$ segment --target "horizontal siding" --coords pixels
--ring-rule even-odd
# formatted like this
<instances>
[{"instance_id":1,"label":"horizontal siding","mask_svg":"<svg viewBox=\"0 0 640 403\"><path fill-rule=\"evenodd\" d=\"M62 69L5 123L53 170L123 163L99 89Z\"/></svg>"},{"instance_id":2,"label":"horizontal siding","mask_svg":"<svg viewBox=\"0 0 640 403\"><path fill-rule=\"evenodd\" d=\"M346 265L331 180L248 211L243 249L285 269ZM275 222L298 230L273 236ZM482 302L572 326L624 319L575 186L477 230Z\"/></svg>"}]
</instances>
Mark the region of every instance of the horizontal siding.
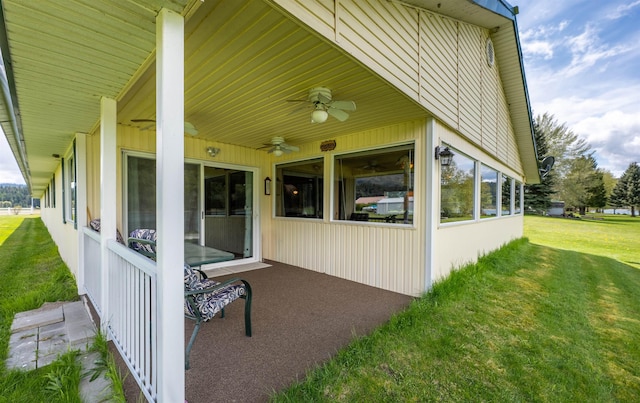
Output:
<instances>
[{"instance_id":1,"label":"horizontal siding","mask_svg":"<svg viewBox=\"0 0 640 403\"><path fill-rule=\"evenodd\" d=\"M459 66L459 83L460 105L459 119L460 123L459 129L471 140L476 143L481 143L483 134L482 130L483 116L486 100L483 93L482 58L481 34L480 30L467 24L459 23L459 33L458 56L460 61Z\"/></svg>"},{"instance_id":2,"label":"horizontal siding","mask_svg":"<svg viewBox=\"0 0 640 403\"><path fill-rule=\"evenodd\" d=\"M421 95L420 100L423 105L436 114L437 118L453 128L458 129L458 75L457 24L449 19L428 13L421 13L420 17L421 41L420 45L421 65Z\"/></svg>"},{"instance_id":3,"label":"horizontal siding","mask_svg":"<svg viewBox=\"0 0 640 403\"><path fill-rule=\"evenodd\" d=\"M336 41L347 51L395 86L414 99L418 100L419 76L419 62L415 51L418 47L418 12L389 2L381 2L374 0L367 0L355 1L338 1L336 36Z\"/></svg>"}]
</instances>

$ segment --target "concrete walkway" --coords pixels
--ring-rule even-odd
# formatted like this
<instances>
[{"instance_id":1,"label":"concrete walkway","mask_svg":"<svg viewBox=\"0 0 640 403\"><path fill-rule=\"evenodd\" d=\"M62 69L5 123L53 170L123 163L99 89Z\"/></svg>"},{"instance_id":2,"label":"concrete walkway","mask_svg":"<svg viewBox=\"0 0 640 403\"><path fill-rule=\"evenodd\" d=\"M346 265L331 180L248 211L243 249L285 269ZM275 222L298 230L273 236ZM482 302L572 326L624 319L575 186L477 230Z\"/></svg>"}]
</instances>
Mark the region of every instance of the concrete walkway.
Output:
<instances>
[{"instance_id":1,"label":"concrete walkway","mask_svg":"<svg viewBox=\"0 0 640 403\"><path fill-rule=\"evenodd\" d=\"M46 303L40 308L35 310L17 313L13 320L9 345L9 355L5 365L10 369L31 370L45 366L51 363L60 355L72 350L81 350L79 360L83 368L82 373L86 373L93 368L94 362L99 358L99 354L94 352L86 352L93 342L97 330L83 301L75 302L66 302ZM111 391L110 384L103 375L90 383L85 375L81 381L80 390L83 402L102 402L107 401Z\"/></svg>"}]
</instances>

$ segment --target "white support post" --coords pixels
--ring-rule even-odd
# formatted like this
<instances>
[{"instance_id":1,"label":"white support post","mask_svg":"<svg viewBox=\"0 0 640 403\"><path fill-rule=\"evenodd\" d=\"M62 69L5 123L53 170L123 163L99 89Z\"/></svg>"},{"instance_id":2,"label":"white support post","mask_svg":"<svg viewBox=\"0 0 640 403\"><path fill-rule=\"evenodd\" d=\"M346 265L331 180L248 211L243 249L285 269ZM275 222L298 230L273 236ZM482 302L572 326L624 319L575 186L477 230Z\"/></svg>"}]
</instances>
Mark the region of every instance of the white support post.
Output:
<instances>
[{"instance_id":1,"label":"white support post","mask_svg":"<svg viewBox=\"0 0 640 403\"><path fill-rule=\"evenodd\" d=\"M156 163L157 214L156 218L158 233L157 245L158 293L158 337L157 342L158 402L184 402L185 377L184 322L183 311L184 297L183 293L184 237L184 18L178 14L163 8L157 17L156 98L157 131L156 144L157 159Z\"/></svg>"},{"instance_id":2,"label":"white support post","mask_svg":"<svg viewBox=\"0 0 640 403\"><path fill-rule=\"evenodd\" d=\"M76 209L78 228L77 232L78 238L78 274L76 280L79 294L85 294L86 292L84 285L85 272L84 261L84 233L83 228L87 222L87 180L86 143L86 133L76 133L76 205Z\"/></svg>"},{"instance_id":3,"label":"white support post","mask_svg":"<svg viewBox=\"0 0 640 403\"><path fill-rule=\"evenodd\" d=\"M424 292L429 291L433 285L433 272L437 260L435 254L437 250L434 243L437 242L437 226L439 225L440 209L440 201L439 199L440 191L439 187L440 183L439 177L440 171L439 161L435 159L434 152L435 148L439 143L436 132L434 119L428 118L426 124L426 151L424 159L425 163L426 208L425 221L425 265Z\"/></svg>"},{"instance_id":4,"label":"white support post","mask_svg":"<svg viewBox=\"0 0 640 403\"><path fill-rule=\"evenodd\" d=\"M116 100L103 97L101 101L100 143L100 189L101 249L101 307L102 311L101 324L102 331L108 336L107 329L110 318L109 305L109 265L107 241L116 237L116 156L117 152L116 141L117 109Z\"/></svg>"}]
</instances>

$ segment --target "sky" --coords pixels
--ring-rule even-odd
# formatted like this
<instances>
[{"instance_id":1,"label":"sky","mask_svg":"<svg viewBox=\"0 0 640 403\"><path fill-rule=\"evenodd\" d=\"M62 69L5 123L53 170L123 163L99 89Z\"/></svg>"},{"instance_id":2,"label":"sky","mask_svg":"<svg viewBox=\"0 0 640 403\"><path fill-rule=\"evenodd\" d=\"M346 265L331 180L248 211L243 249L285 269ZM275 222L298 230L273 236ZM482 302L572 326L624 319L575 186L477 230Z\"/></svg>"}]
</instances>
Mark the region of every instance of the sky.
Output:
<instances>
[{"instance_id":1,"label":"sky","mask_svg":"<svg viewBox=\"0 0 640 403\"><path fill-rule=\"evenodd\" d=\"M549 113L592 146L598 166L611 172L618 178L631 162L640 162L640 0L509 0L510 5L520 7L517 19L524 60L525 72L533 116ZM24 183L4 135L0 135L0 183Z\"/></svg>"}]
</instances>

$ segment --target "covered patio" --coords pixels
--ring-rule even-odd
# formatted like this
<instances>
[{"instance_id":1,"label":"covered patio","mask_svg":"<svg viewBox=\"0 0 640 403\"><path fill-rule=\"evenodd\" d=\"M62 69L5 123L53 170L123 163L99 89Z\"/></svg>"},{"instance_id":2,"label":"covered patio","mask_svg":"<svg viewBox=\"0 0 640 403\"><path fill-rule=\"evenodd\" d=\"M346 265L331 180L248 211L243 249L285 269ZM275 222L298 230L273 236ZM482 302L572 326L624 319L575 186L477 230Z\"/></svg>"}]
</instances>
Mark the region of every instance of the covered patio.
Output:
<instances>
[{"instance_id":1,"label":"covered patio","mask_svg":"<svg viewBox=\"0 0 640 403\"><path fill-rule=\"evenodd\" d=\"M219 277L215 280L239 277L250 281L254 294L252 309L253 336L249 338L244 336L243 300L228 305L224 320L218 316L201 327L191 354L191 368L185 373L186 399L190 402L265 402L272 393L303 379L307 371L326 361L353 339L367 334L410 304L412 297L372 287L320 273L268 260L270 267ZM126 401L137 401L140 392L134 378L129 375L125 381ZM185 319L185 346L193 329L193 322ZM121 362L122 371L127 367Z\"/></svg>"}]
</instances>

